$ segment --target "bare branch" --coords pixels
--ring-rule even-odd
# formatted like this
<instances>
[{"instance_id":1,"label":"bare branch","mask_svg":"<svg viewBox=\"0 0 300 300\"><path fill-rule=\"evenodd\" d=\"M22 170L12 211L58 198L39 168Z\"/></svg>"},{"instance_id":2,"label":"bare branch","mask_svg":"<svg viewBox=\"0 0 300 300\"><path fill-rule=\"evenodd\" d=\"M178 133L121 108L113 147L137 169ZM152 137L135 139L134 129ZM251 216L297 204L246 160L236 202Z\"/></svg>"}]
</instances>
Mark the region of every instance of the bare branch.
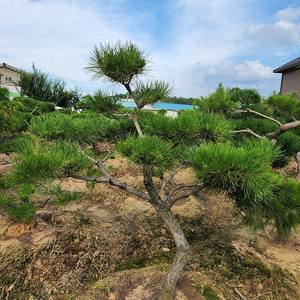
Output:
<instances>
[{"instance_id":1,"label":"bare branch","mask_svg":"<svg viewBox=\"0 0 300 300\"><path fill-rule=\"evenodd\" d=\"M108 173L108 172L105 167L101 161L98 161L97 164L98 167L102 172L106 178L109 184L119 187L119 188L124 190L147 201L149 202L151 199L149 195L137 189L130 186L126 183L125 182L121 182Z\"/></svg>"},{"instance_id":2,"label":"bare branch","mask_svg":"<svg viewBox=\"0 0 300 300\"><path fill-rule=\"evenodd\" d=\"M108 179L106 178L88 177L90 176L77 175L73 174L75 175L70 175L71 177L79 179L86 181L95 182L97 183L108 182Z\"/></svg>"},{"instance_id":3,"label":"bare branch","mask_svg":"<svg viewBox=\"0 0 300 300\"><path fill-rule=\"evenodd\" d=\"M174 177L178 172L179 171L182 169L183 165L183 163L175 170L165 179L163 179L163 182L161 188L161 192L163 191L165 195L166 195L166 194L165 190L168 183L171 179L174 179Z\"/></svg>"},{"instance_id":4,"label":"bare branch","mask_svg":"<svg viewBox=\"0 0 300 300\"><path fill-rule=\"evenodd\" d=\"M248 133L256 137L256 138L263 139L266 137L263 137L255 133L251 130L248 128L243 130L236 130L231 132L236 133Z\"/></svg>"},{"instance_id":5,"label":"bare branch","mask_svg":"<svg viewBox=\"0 0 300 300\"><path fill-rule=\"evenodd\" d=\"M239 113L248 113L248 112L258 115L271 121L274 122L280 126L282 126L282 124L277 120L267 116L258 112L252 110L248 108L245 112L245 110L238 110L234 112Z\"/></svg>"},{"instance_id":6,"label":"bare branch","mask_svg":"<svg viewBox=\"0 0 300 300\"><path fill-rule=\"evenodd\" d=\"M202 184L194 185L182 185L178 188L176 189L177 191L180 187L181 188L189 187L189 189L178 194L171 198L175 191L172 190L170 193L166 202L169 209L179 200L185 198L186 198L198 192L203 189L208 185L204 183L200 183ZM171 197L169 197L171 193L172 191L172 193Z\"/></svg>"},{"instance_id":7,"label":"bare branch","mask_svg":"<svg viewBox=\"0 0 300 300\"><path fill-rule=\"evenodd\" d=\"M41 204L36 204L37 207L44 208L45 206L52 197L53 197L54 193L54 192L46 198ZM61 179L59 183L55 186L54 191L56 191L62 182L63 182L64 178L62 179Z\"/></svg>"},{"instance_id":8,"label":"bare branch","mask_svg":"<svg viewBox=\"0 0 300 300\"><path fill-rule=\"evenodd\" d=\"M131 117L131 114L127 113L123 114L113 114L113 116L120 117L126 116Z\"/></svg>"},{"instance_id":9,"label":"bare branch","mask_svg":"<svg viewBox=\"0 0 300 300\"><path fill-rule=\"evenodd\" d=\"M33 114L38 108L39 107L35 107L33 111L32 109L32 112L29 114Z\"/></svg>"},{"instance_id":10,"label":"bare branch","mask_svg":"<svg viewBox=\"0 0 300 300\"><path fill-rule=\"evenodd\" d=\"M114 150L113 150L109 152L104 159L101 160L102 164L103 163L116 151Z\"/></svg>"}]
</instances>

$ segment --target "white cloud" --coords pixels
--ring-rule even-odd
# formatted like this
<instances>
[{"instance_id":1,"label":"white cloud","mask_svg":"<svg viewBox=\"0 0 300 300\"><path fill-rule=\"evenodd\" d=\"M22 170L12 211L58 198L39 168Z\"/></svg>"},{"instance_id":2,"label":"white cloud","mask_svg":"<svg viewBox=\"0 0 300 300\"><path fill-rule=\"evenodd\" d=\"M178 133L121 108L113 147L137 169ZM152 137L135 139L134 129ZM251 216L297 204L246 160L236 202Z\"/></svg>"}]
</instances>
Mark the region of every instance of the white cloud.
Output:
<instances>
[{"instance_id":1,"label":"white cloud","mask_svg":"<svg viewBox=\"0 0 300 300\"><path fill-rule=\"evenodd\" d=\"M291 6L286 9L278 11L274 16L276 22L267 24L263 23L258 25L250 25L246 26L242 40L248 40L252 41L256 45L267 45L276 44L280 46L290 46L290 44L300 39L300 7L293 7Z\"/></svg>"},{"instance_id":2,"label":"white cloud","mask_svg":"<svg viewBox=\"0 0 300 300\"><path fill-rule=\"evenodd\" d=\"M275 18L280 20L295 21L300 18L300 7L296 8L298 7L293 6L289 6L288 8L281 10L280 10L275 14Z\"/></svg>"}]
</instances>

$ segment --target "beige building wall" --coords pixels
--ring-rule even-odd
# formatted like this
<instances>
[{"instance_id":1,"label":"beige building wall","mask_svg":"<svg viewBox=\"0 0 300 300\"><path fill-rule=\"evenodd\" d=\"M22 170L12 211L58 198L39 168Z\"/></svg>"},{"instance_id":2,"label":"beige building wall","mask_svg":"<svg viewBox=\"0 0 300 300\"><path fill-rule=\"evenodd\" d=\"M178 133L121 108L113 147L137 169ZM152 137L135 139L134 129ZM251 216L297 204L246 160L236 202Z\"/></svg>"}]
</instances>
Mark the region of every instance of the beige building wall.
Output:
<instances>
[{"instance_id":1,"label":"beige building wall","mask_svg":"<svg viewBox=\"0 0 300 300\"><path fill-rule=\"evenodd\" d=\"M20 69L16 68L5 63L1 63L0 66L0 84L3 85L8 85L10 86L15 85L14 83L19 81L20 77Z\"/></svg>"},{"instance_id":2,"label":"beige building wall","mask_svg":"<svg viewBox=\"0 0 300 300\"><path fill-rule=\"evenodd\" d=\"M285 94L292 93L296 91L298 93L298 97L300 97L300 72L294 71L296 70L291 69L291 70L284 71L282 74L282 79L281 94Z\"/></svg>"}]
</instances>

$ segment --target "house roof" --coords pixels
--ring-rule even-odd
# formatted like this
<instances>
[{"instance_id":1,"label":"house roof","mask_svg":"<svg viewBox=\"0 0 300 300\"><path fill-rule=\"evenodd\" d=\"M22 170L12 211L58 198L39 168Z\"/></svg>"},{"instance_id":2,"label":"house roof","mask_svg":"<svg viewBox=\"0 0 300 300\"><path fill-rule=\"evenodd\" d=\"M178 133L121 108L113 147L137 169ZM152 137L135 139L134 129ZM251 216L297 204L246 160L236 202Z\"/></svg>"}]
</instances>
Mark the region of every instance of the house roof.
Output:
<instances>
[{"instance_id":1,"label":"house roof","mask_svg":"<svg viewBox=\"0 0 300 300\"><path fill-rule=\"evenodd\" d=\"M17 68L6 63L0 63L0 68L9 69L16 72L20 73L21 71L21 70Z\"/></svg>"},{"instance_id":2,"label":"house roof","mask_svg":"<svg viewBox=\"0 0 300 300\"><path fill-rule=\"evenodd\" d=\"M298 66L300 66L300 57L297 58L285 64L274 70L273 69L273 73L281 73L289 69L296 68Z\"/></svg>"}]
</instances>

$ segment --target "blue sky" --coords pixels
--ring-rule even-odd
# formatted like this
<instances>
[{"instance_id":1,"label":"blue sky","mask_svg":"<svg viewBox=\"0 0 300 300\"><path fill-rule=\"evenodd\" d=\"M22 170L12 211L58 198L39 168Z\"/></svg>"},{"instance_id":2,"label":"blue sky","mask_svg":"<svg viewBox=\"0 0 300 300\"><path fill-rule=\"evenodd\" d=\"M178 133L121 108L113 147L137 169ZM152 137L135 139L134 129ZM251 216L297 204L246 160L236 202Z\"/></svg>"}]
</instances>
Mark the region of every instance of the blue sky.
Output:
<instances>
[{"instance_id":1,"label":"blue sky","mask_svg":"<svg viewBox=\"0 0 300 300\"><path fill-rule=\"evenodd\" d=\"M37 68L53 77L64 78L69 89L77 85L83 88L85 93L92 93L97 89L114 88L101 82L91 83L87 74L83 70L92 47L102 42L114 42L120 39L124 41L130 40L151 54L152 68L151 76L164 80L174 85L173 96L194 97L205 96L214 91L221 81L225 87L257 88L263 96L269 96L274 90L279 91L281 75L271 72L276 68L300 56L300 6L297 1L261 0L166 0L162 1L142 0L12 0L1 3L0 10L1 29L0 34L1 41L0 54L1 61L30 72L33 61ZM121 93L126 91L121 87L117 87L117 91Z\"/></svg>"}]
</instances>

